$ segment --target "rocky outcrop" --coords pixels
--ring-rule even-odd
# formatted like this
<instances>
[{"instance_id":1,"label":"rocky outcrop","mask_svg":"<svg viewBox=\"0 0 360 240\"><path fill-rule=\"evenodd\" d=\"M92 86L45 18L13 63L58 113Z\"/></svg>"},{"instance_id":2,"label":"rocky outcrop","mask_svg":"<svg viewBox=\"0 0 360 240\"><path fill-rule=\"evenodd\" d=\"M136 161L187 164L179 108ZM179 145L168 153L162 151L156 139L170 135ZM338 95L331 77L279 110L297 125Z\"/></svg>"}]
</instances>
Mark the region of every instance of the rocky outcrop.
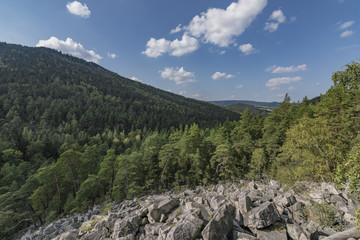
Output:
<instances>
[{"instance_id":1,"label":"rocky outcrop","mask_svg":"<svg viewBox=\"0 0 360 240\"><path fill-rule=\"evenodd\" d=\"M120 203L112 202L102 205L97 205L91 210L85 213L74 214L36 229L30 228L17 239L28 240L52 239L59 240L91 239L144 240L243 240L279 240L352 239L360 238L359 230L354 229L356 220L355 218L358 202L346 189L338 190L330 183L319 184L306 182L298 183L287 191L277 182L272 180L267 184L243 181L207 187L199 187L195 190L187 190L181 193L169 192L158 195L154 195L132 200L127 200ZM108 209L107 213L102 209Z\"/></svg>"}]
</instances>

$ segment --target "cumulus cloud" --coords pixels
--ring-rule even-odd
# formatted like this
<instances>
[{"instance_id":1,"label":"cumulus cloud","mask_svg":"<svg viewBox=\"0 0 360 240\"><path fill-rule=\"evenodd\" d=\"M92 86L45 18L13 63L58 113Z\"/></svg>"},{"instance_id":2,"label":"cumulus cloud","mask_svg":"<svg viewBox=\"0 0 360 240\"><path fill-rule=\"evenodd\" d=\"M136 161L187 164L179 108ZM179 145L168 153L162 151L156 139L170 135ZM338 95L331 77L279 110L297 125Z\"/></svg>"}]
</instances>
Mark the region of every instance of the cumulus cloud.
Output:
<instances>
[{"instance_id":1,"label":"cumulus cloud","mask_svg":"<svg viewBox=\"0 0 360 240\"><path fill-rule=\"evenodd\" d=\"M281 85L286 84L293 82L296 82L302 80L302 78L298 76L296 77L289 77L273 78L269 80L268 81L265 85L268 87L272 88L276 88Z\"/></svg>"},{"instance_id":2,"label":"cumulus cloud","mask_svg":"<svg viewBox=\"0 0 360 240\"><path fill-rule=\"evenodd\" d=\"M195 98L200 98L202 96L198 93L194 94L191 96Z\"/></svg>"},{"instance_id":3,"label":"cumulus cloud","mask_svg":"<svg viewBox=\"0 0 360 240\"><path fill-rule=\"evenodd\" d=\"M350 27L351 26L356 22L354 21L346 21L348 22L340 23L339 29L342 30L343 30Z\"/></svg>"},{"instance_id":4,"label":"cumulus cloud","mask_svg":"<svg viewBox=\"0 0 360 240\"><path fill-rule=\"evenodd\" d=\"M230 79L230 78L234 78L235 76L231 74L228 74L219 72L215 72L212 76L213 81L214 80L217 80L221 78Z\"/></svg>"},{"instance_id":5,"label":"cumulus cloud","mask_svg":"<svg viewBox=\"0 0 360 240\"><path fill-rule=\"evenodd\" d=\"M277 30L279 26L279 24L284 23L286 20L286 18L282 11L280 9L278 10L273 11L269 18L269 21L265 23L264 31L265 30L266 30L270 32L273 32Z\"/></svg>"},{"instance_id":6,"label":"cumulus cloud","mask_svg":"<svg viewBox=\"0 0 360 240\"><path fill-rule=\"evenodd\" d=\"M243 88L243 85L240 84L241 85L234 86L238 89Z\"/></svg>"},{"instance_id":7,"label":"cumulus cloud","mask_svg":"<svg viewBox=\"0 0 360 240\"><path fill-rule=\"evenodd\" d=\"M99 54L97 54L92 50L86 50L81 43L74 42L71 38L67 38L66 41L61 40L53 36L50 39L46 40L41 40L37 43L36 47L45 47L55 49L62 52L63 53L70 54L70 55L84 59L87 61L98 63L102 58Z\"/></svg>"},{"instance_id":8,"label":"cumulus cloud","mask_svg":"<svg viewBox=\"0 0 360 240\"><path fill-rule=\"evenodd\" d=\"M176 28L171 30L170 33L171 34L180 32L182 29L182 24L179 24Z\"/></svg>"},{"instance_id":9,"label":"cumulus cloud","mask_svg":"<svg viewBox=\"0 0 360 240\"><path fill-rule=\"evenodd\" d=\"M107 56L110 58L114 59L118 56L114 53L107 53Z\"/></svg>"},{"instance_id":10,"label":"cumulus cloud","mask_svg":"<svg viewBox=\"0 0 360 240\"><path fill-rule=\"evenodd\" d=\"M243 44L239 46L239 50L245 55L249 55L256 52L256 49L249 43L245 44Z\"/></svg>"},{"instance_id":11,"label":"cumulus cloud","mask_svg":"<svg viewBox=\"0 0 360 240\"><path fill-rule=\"evenodd\" d=\"M137 81L143 83L143 81L142 81L138 78L134 76L133 75L130 79L134 81Z\"/></svg>"},{"instance_id":12,"label":"cumulus cloud","mask_svg":"<svg viewBox=\"0 0 360 240\"><path fill-rule=\"evenodd\" d=\"M179 96L180 95L184 96L186 94L186 90L182 90L179 92Z\"/></svg>"},{"instance_id":13,"label":"cumulus cloud","mask_svg":"<svg viewBox=\"0 0 360 240\"><path fill-rule=\"evenodd\" d=\"M190 36L186 33L184 33L181 40L176 39L173 41L169 41L163 38L159 39L156 39L152 38L148 41L146 46L146 50L141 53L144 54L149 57L156 58L166 53L173 56L181 56L192 52L197 50L200 46L197 39L194 38Z\"/></svg>"},{"instance_id":14,"label":"cumulus cloud","mask_svg":"<svg viewBox=\"0 0 360 240\"><path fill-rule=\"evenodd\" d=\"M349 37L353 35L355 33L351 30L347 30L343 32L340 34L341 39L342 38Z\"/></svg>"},{"instance_id":15,"label":"cumulus cloud","mask_svg":"<svg viewBox=\"0 0 360 240\"><path fill-rule=\"evenodd\" d=\"M68 2L66 6L68 10L71 14L80 16L84 18L86 18L90 17L91 12L88 8L86 4L81 4L81 3L77 1L72 1L74 2Z\"/></svg>"},{"instance_id":16,"label":"cumulus cloud","mask_svg":"<svg viewBox=\"0 0 360 240\"><path fill-rule=\"evenodd\" d=\"M185 71L183 67L179 68L175 68L169 67L171 68L163 68L165 69L160 71L162 79L168 79L173 81L177 84L184 84L189 83L196 82L195 76L194 73Z\"/></svg>"},{"instance_id":17,"label":"cumulus cloud","mask_svg":"<svg viewBox=\"0 0 360 240\"><path fill-rule=\"evenodd\" d=\"M198 38L203 37L205 42L210 42L221 47L225 47L234 42L234 37L241 35L256 17L264 9L267 4L267 0L238 0L238 2L231 3L226 9L212 8L208 9L208 11L195 16L191 21L187 27L185 27L192 35Z\"/></svg>"},{"instance_id":18,"label":"cumulus cloud","mask_svg":"<svg viewBox=\"0 0 360 240\"><path fill-rule=\"evenodd\" d=\"M303 65L294 66L294 65L287 67L283 67L275 65L269 67L265 69L266 72L277 73L289 73L294 72L303 71L307 70L307 65L305 64L301 64Z\"/></svg>"}]
</instances>

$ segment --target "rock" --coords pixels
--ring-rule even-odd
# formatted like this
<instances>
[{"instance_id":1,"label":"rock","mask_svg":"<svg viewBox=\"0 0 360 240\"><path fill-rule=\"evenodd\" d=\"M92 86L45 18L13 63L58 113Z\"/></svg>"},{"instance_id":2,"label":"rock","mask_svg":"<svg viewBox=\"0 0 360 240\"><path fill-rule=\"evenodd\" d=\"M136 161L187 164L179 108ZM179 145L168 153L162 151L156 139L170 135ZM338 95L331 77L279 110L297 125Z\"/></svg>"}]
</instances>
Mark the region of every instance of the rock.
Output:
<instances>
[{"instance_id":1,"label":"rock","mask_svg":"<svg viewBox=\"0 0 360 240\"><path fill-rule=\"evenodd\" d=\"M149 224L145 225L145 234L146 236L151 235L155 235L156 237L159 233L159 230L162 225L163 224L157 223L152 223L154 224Z\"/></svg>"},{"instance_id":2,"label":"rock","mask_svg":"<svg viewBox=\"0 0 360 240\"><path fill-rule=\"evenodd\" d=\"M166 240L179 240L177 239L186 240L192 240L196 239L202 227L203 221L198 218L195 214L189 214L182 220L172 227L168 234L166 238Z\"/></svg>"},{"instance_id":3,"label":"rock","mask_svg":"<svg viewBox=\"0 0 360 240\"><path fill-rule=\"evenodd\" d=\"M113 231L112 238L117 238L124 237L131 234L136 234L139 228L140 218L139 216L133 216L135 217L130 217L127 219L121 219L116 221L114 225L114 229Z\"/></svg>"},{"instance_id":4,"label":"rock","mask_svg":"<svg viewBox=\"0 0 360 240\"><path fill-rule=\"evenodd\" d=\"M253 181L252 181L248 183L247 186L248 188L253 189L258 189L258 188L257 184Z\"/></svg>"},{"instance_id":5,"label":"rock","mask_svg":"<svg viewBox=\"0 0 360 240\"><path fill-rule=\"evenodd\" d=\"M162 214L166 215L167 214L173 209L179 206L179 200L175 199L166 199L164 200L163 200L159 203L152 204L148 209L149 213L148 214L148 219L150 223L159 222Z\"/></svg>"},{"instance_id":6,"label":"rock","mask_svg":"<svg viewBox=\"0 0 360 240\"><path fill-rule=\"evenodd\" d=\"M211 211L210 211L209 207L208 207L205 205L193 202L187 202L185 206L187 211L195 210L198 209L200 210L201 218L209 221L211 219L210 214Z\"/></svg>"},{"instance_id":7,"label":"rock","mask_svg":"<svg viewBox=\"0 0 360 240\"><path fill-rule=\"evenodd\" d=\"M323 238L323 240L347 240L349 238L353 238L357 239L360 238L360 230L357 230L356 228L352 228L342 232L339 232L330 236Z\"/></svg>"},{"instance_id":8,"label":"rock","mask_svg":"<svg viewBox=\"0 0 360 240\"><path fill-rule=\"evenodd\" d=\"M75 240L79 239L77 237L77 233L78 231L74 229L75 230L71 230L64 233L60 235L60 236L59 240Z\"/></svg>"},{"instance_id":9,"label":"rock","mask_svg":"<svg viewBox=\"0 0 360 240\"><path fill-rule=\"evenodd\" d=\"M221 195L223 195L225 190L224 186L222 185L220 185L217 189L217 193Z\"/></svg>"},{"instance_id":10,"label":"rock","mask_svg":"<svg viewBox=\"0 0 360 240\"><path fill-rule=\"evenodd\" d=\"M257 233L257 239L260 240L287 240L287 238L286 231L280 231L276 230L274 231L270 231L258 230Z\"/></svg>"},{"instance_id":11,"label":"rock","mask_svg":"<svg viewBox=\"0 0 360 240\"><path fill-rule=\"evenodd\" d=\"M333 195L338 195L339 193L339 192L332 183L326 183L324 181L321 185L321 191L323 192L327 192Z\"/></svg>"},{"instance_id":12,"label":"rock","mask_svg":"<svg viewBox=\"0 0 360 240\"><path fill-rule=\"evenodd\" d=\"M306 240L307 238L305 234L302 230L301 228L294 224L287 224L286 227L287 227L287 231L290 237L294 240Z\"/></svg>"},{"instance_id":13,"label":"rock","mask_svg":"<svg viewBox=\"0 0 360 240\"><path fill-rule=\"evenodd\" d=\"M274 202L274 203L283 207L288 207L296 203L297 201L295 196L289 193L275 197Z\"/></svg>"},{"instance_id":14,"label":"rock","mask_svg":"<svg viewBox=\"0 0 360 240\"><path fill-rule=\"evenodd\" d=\"M240 213L244 215L249 212L252 208L252 202L250 198L251 197L245 196L242 197L241 196L235 204L236 208L240 211Z\"/></svg>"},{"instance_id":15,"label":"rock","mask_svg":"<svg viewBox=\"0 0 360 240\"><path fill-rule=\"evenodd\" d=\"M218 210L208 224L207 224L202 232L202 236L204 240L223 240L227 239L227 235L232 231L233 225L233 221L235 208L231 205L227 204L218 209Z\"/></svg>"},{"instance_id":16,"label":"rock","mask_svg":"<svg viewBox=\"0 0 360 240\"><path fill-rule=\"evenodd\" d=\"M210 207L214 210L216 211L218 209L224 204L225 204L226 200L223 196L218 195L213 197L212 197L210 201Z\"/></svg>"},{"instance_id":17,"label":"rock","mask_svg":"<svg viewBox=\"0 0 360 240\"><path fill-rule=\"evenodd\" d=\"M244 222L245 226L249 227L250 228L255 228L259 229L267 227L280 220L281 218L280 214L278 212L274 203L267 202L258 207L253 209L245 215Z\"/></svg>"},{"instance_id":18,"label":"rock","mask_svg":"<svg viewBox=\"0 0 360 240\"><path fill-rule=\"evenodd\" d=\"M257 240L257 238L251 235L244 233L234 231L233 234L233 240Z\"/></svg>"}]
</instances>

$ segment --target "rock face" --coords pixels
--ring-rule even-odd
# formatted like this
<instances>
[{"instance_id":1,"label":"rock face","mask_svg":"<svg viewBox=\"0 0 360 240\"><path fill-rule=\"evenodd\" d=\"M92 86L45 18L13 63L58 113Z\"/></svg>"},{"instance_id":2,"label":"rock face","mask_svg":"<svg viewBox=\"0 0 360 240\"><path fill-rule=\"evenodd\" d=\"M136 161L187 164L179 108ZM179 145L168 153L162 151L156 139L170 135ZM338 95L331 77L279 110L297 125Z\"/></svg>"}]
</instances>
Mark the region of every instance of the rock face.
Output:
<instances>
[{"instance_id":1,"label":"rock face","mask_svg":"<svg viewBox=\"0 0 360 240\"><path fill-rule=\"evenodd\" d=\"M250 228L255 228L259 229L267 227L280 220L281 217L279 213L276 208L275 204L270 202L265 202L267 203L264 203L258 207L251 210L251 211L246 214L244 225Z\"/></svg>"},{"instance_id":2,"label":"rock face","mask_svg":"<svg viewBox=\"0 0 360 240\"><path fill-rule=\"evenodd\" d=\"M268 184L243 181L207 187L199 187L195 190L187 190L179 194L171 191L158 195L154 195L132 200L127 200L120 203L112 202L106 205L107 212L101 211L105 206L98 205L84 213L74 214L36 229L31 228L14 239L31 240L49 239L60 240L73 240L78 239L87 240L106 239L129 240L261 240L280 240L355 239L360 239L360 231L355 229L357 201L347 190L338 190L330 183L319 184L307 182L299 183L286 192L278 182L271 180Z\"/></svg>"},{"instance_id":3,"label":"rock face","mask_svg":"<svg viewBox=\"0 0 360 240\"><path fill-rule=\"evenodd\" d=\"M206 226L202 232L202 236L204 240L225 240L227 239L227 235L231 232L233 228L233 224L234 214L235 208L230 204L226 204L219 208L216 212L214 216Z\"/></svg>"}]
</instances>

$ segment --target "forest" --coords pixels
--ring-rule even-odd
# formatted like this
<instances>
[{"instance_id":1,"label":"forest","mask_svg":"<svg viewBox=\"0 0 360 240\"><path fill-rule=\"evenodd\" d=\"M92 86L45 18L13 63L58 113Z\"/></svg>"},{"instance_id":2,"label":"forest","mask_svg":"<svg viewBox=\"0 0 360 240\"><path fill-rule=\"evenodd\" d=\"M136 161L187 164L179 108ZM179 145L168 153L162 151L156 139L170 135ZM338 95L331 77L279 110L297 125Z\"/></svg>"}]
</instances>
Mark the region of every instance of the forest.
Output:
<instances>
[{"instance_id":1,"label":"forest","mask_svg":"<svg viewBox=\"0 0 360 240\"><path fill-rule=\"evenodd\" d=\"M198 185L207 185L243 179L265 180L274 179L289 185L301 180L318 181L334 181L339 184L348 182L354 194L360 195L360 80L360 64L354 61L332 75L333 86L315 103L305 98L300 102L292 102L289 96L285 96L283 102L266 117L260 114L255 115L248 109L241 114L207 103L188 99L123 78L96 65L44 48L28 48L0 43L0 237L5 238L18 231L33 224L37 226L74 212L85 211L95 204L108 200L120 201L170 189L192 188Z\"/></svg>"}]
</instances>

